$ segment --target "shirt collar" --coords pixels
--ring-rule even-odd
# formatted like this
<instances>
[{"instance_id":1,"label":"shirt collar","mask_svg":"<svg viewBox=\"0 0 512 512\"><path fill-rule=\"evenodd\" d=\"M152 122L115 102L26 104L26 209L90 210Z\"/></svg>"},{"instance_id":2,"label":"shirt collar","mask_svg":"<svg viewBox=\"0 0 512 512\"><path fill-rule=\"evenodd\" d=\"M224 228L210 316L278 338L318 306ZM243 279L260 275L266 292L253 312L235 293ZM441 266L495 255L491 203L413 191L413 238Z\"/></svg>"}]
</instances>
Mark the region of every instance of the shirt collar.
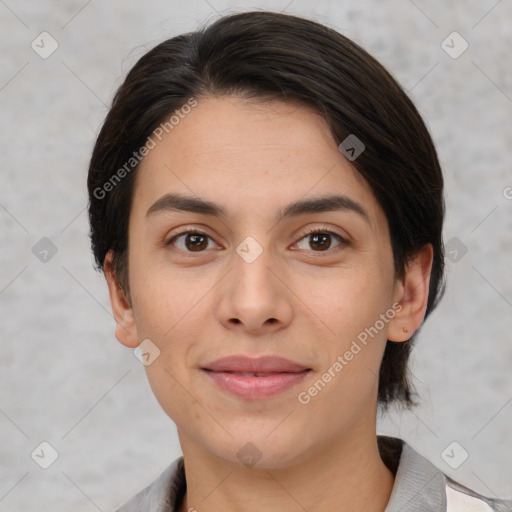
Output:
<instances>
[{"instance_id":1,"label":"shirt collar","mask_svg":"<svg viewBox=\"0 0 512 512\"><path fill-rule=\"evenodd\" d=\"M446 477L441 471L402 440L384 436L378 436L379 449L382 457L387 466L395 473L395 480L391 495L385 512L446 512ZM186 483L183 457L179 457L152 483L123 506L116 512L130 512L141 509L150 512L178 512L182 500L186 491Z\"/></svg>"},{"instance_id":2,"label":"shirt collar","mask_svg":"<svg viewBox=\"0 0 512 512\"><path fill-rule=\"evenodd\" d=\"M391 496L387 506L384 512L423 512L427 510L434 512L446 512L446 476L429 461L416 452L413 448L402 440L390 438L383 438L391 440L397 445L401 445L399 464L395 476L395 480Z\"/></svg>"}]
</instances>

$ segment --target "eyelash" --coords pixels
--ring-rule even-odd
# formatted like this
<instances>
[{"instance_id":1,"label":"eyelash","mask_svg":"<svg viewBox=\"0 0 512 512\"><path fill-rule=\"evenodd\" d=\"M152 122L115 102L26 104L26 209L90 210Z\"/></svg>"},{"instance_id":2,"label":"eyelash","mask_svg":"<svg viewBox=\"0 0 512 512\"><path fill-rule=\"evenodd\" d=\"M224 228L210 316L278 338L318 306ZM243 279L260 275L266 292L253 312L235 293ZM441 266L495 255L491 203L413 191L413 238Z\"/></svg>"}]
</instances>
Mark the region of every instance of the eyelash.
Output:
<instances>
[{"instance_id":1,"label":"eyelash","mask_svg":"<svg viewBox=\"0 0 512 512\"><path fill-rule=\"evenodd\" d=\"M313 228L304 233L298 241L301 241L309 236L316 234L327 234L336 238L340 243L340 245L332 249L330 248L324 251L312 251L310 252L323 253L330 253L350 244L347 240L337 233L328 229L318 228ZM213 240L208 234L197 230L185 230L176 234L171 238L165 242L165 246L171 247L173 251L178 251L185 252L189 254L194 254L194 251L185 251L173 247L173 242L181 236L191 234L204 236L212 240ZM205 250L196 252L199 254L206 252Z\"/></svg>"}]
</instances>

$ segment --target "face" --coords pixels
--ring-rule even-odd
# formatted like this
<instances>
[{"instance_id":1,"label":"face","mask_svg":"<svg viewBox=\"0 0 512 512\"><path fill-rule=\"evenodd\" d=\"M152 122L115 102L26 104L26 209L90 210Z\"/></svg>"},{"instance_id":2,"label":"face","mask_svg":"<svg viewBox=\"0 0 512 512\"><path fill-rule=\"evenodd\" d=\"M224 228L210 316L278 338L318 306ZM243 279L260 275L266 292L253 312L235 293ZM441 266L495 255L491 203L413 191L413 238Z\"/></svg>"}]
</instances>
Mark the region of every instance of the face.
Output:
<instances>
[{"instance_id":1,"label":"face","mask_svg":"<svg viewBox=\"0 0 512 512\"><path fill-rule=\"evenodd\" d=\"M304 107L280 102L257 103L231 96L219 98L200 98L198 104L147 154L138 171L129 223L129 260L130 306L112 302L118 322L117 338L130 348L149 338L153 361L145 368L157 401L177 425L182 445L240 465L244 450L260 458L259 467L279 468L368 431L375 435L375 413L379 367L387 338L402 342L398 333L404 313L396 303L404 297L404 282L395 278L387 220L369 187L340 152L323 118ZM233 355L246 357L279 356L307 369L286 374L278 368L275 377L237 376L204 370L220 358ZM210 208L183 210L169 194L207 201ZM315 212L310 208L315 200L338 195L337 200L322 202Z\"/></svg>"}]
</instances>

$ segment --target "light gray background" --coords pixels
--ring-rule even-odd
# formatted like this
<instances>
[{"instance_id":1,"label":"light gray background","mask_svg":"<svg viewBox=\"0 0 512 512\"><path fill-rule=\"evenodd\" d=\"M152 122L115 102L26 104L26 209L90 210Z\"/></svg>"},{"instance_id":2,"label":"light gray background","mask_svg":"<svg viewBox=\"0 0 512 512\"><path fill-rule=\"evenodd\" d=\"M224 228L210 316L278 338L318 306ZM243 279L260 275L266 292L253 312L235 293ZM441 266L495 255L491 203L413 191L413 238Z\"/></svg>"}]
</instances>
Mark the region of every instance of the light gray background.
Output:
<instances>
[{"instance_id":1,"label":"light gray background","mask_svg":"<svg viewBox=\"0 0 512 512\"><path fill-rule=\"evenodd\" d=\"M2 146L0 202L1 242L1 390L0 507L2 511L111 511L150 482L181 453L175 427L153 398L143 367L129 350L117 342L103 275L94 272L88 238L86 172L92 146L116 88L138 58L157 43L229 12L266 8L310 17L333 27L359 43L382 62L407 89L431 129L445 173L447 213L444 241L457 237L468 250L458 261L447 261L448 290L442 304L423 327L412 362L423 404L410 414L395 413L381 422L380 431L402 437L449 475L487 496L512 496L511 456L512 452L512 274L510 268L512 221L512 185L512 3L504 1L315 1L236 2L217 0L118 2L100 0L26 1L4 0L0 2L2 53L0 76L1 134ZM58 451L58 459L45 471L29 455L44 440ZM458 31L470 46L458 59L451 58L440 45L452 31ZM41 31L49 31L60 47L44 60L30 46ZM451 469L440 455L455 440L470 454L458 469ZM32 247L44 236L52 240L59 252L44 264L31 251Z\"/></svg>"}]
</instances>

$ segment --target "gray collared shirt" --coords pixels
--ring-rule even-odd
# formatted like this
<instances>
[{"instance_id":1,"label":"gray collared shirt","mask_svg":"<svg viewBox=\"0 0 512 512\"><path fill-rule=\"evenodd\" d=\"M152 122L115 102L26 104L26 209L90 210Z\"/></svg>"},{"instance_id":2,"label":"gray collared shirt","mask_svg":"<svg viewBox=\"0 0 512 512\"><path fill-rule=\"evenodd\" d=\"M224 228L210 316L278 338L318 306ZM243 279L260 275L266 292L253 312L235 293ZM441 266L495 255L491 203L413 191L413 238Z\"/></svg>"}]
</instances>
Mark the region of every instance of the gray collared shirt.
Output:
<instances>
[{"instance_id":1,"label":"gray collared shirt","mask_svg":"<svg viewBox=\"0 0 512 512\"><path fill-rule=\"evenodd\" d=\"M459 484L445 475L441 471L402 440L378 435L379 447L383 460L396 476L390 500L384 512L512 512L512 500L501 500L484 497ZM151 484L137 494L115 512L178 512L186 490L186 483L183 457L179 457Z\"/></svg>"}]
</instances>

